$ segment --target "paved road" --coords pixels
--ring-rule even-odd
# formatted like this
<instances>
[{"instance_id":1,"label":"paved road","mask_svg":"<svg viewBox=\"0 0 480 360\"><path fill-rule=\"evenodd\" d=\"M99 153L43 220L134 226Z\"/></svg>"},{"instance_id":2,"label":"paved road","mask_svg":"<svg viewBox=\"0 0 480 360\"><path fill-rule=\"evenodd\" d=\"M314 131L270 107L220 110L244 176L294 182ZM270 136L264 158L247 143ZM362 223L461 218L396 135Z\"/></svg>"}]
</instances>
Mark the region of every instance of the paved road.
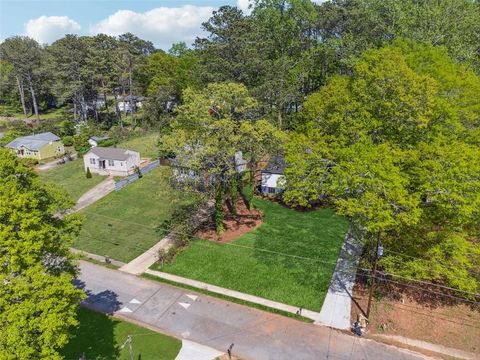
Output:
<instances>
[{"instance_id":1,"label":"paved road","mask_svg":"<svg viewBox=\"0 0 480 360\"><path fill-rule=\"evenodd\" d=\"M224 301L204 295L155 282L86 262L81 261L81 272L77 284L85 289L89 295L85 303L94 309L105 312L115 312L128 318L146 323L165 333L224 351L234 342L233 353L246 360L281 359L291 360L296 359L306 360L313 359L376 359L380 360L401 359L409 360L425 358L417 354L339 332L326 327L310 324Z\"/></svg>"}]
</instances>

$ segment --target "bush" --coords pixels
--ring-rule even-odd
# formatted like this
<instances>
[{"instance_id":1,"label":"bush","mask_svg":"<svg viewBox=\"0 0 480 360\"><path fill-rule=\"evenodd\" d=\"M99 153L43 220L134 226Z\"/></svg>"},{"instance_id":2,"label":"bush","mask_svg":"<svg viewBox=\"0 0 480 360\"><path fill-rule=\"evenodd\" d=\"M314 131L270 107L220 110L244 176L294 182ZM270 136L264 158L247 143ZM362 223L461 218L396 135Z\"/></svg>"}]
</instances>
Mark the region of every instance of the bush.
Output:
<instances>
[{"instance_id":1,"label":"bush","mask_svg":"<svg viewBox=\"0 0 480 360\"><path fill-rule=\"evenodd\" d=\"M137 165L135 168L135 172L138 176L139 179L143 177L143 175L139 167Z\"/></svg>"},{"instance_id":2,"label":"bush","mask_svg":"<svg viewBox=\"0 0 480 360\"><path fill-rule=\"evenodd\" d=\"M89 167L87 167L86 178L90 179L91 177L92 179L92 175L90 170Z\"/></svg>"},{"instance_id":3,"label":"bush","mask_svg":"<svg viewBox=\"0 0 480 360\"><path fill-rule=\"evenodd\" d=\"M113 139L106 139L108 140L104 140L98 143L100 144L97 145L104 147L108 147L112 146L116 144L116 141Z\"/></svg>"},{"instance_id":4,"label":"bush","mask_svg":"<svg viewBox=\"0 0 480 360\"><path fill-rule=\"evenodd\" d=\"M64 136L62 139L63 144L66 146L73 146L74 142L74 141L72 136Z\"/></svg>"},{"instance_id":5,"label":"bush","mask_svg":"<svg viewBox=\"0 0 480 360\"><path fill-rule=\"evenodd\" d=\"M30 158L23 158L22 160L25 165L29 167L32 167L38 164L40 162L36 159Z\"/></svg>"}]
</instances>

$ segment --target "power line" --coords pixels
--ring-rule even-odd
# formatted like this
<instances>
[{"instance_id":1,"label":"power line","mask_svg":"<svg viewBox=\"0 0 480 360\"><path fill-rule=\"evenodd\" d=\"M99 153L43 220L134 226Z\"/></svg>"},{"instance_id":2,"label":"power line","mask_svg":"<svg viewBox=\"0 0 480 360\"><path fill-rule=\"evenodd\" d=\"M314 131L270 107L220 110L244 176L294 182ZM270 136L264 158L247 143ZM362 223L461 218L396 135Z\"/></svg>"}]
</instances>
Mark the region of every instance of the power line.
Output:
<instances>
[{"instance_id":1,"label":"power line","mask_svg":"<svg viewBox=\"0 0 480 360\"><path fill-rule=\"evenodd\" d=\"M231 243L222 243L214 242L215 244L259 251L280 255L286 257L290 257L304 260L308 260L322 263L330 265L335 265L338 263L327 262L317 258L313 258L289 254L267 249L252 247ZM392 273L380 272L384 275L401 278L408 281L445 289L447 290L459 292L479 297L479 294L457 289L446 286L425 281L417 280ZM174 231L163 227L155 227L157 228L134 222L125 221L117 219L105 215L89 212L93 215L97 215L119 222L125 222L147 228L157 231L159 230L170 231L171 234L178 235L182 235L194 240L199 239L194 235L183 232ZM144 252L149 252L149 249L144 249ZM141 251L143 249L137 248L137 250ZM464 298L454 297L453 298L462 299ZM360 269L364 271L367 269ZM442 294L437 292L438 295ZM451 297L453 296L449 295L447 296Z\"/></svg>"}]
</instances>

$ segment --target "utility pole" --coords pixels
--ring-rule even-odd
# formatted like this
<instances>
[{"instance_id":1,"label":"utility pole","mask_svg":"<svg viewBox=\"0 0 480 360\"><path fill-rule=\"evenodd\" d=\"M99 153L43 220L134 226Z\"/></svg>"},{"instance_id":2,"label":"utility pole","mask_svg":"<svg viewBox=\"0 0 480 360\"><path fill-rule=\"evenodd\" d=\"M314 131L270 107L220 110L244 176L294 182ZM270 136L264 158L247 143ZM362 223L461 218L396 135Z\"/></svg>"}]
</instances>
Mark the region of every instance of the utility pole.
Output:
<instances>
[{"instance_id":1,"label":"utility pole","mask_svg":"<svg viewBox=\"0 0 480 360\"><path fill-rule=\"evenodd\" d=\"M128 334L127 339L122 345L120 348L121 351L124 348L128 342L129 345L130 359L130 360L134 360L133 353L132 336Z\"/></svg>"},{"instance_id":2,"label":"utility pole","mask_svg":"<svg viewBox=\"0 0 480 360\"><path fill-rule=\"evenodd\" d=\"M378 260L383 254L383 246L381 246L380 240L381 236L381 232L379 231L378 233L376 245L374 261L371 276L371 284L369 294L367 309L366 316L369 321L370 319L370 315L372 298L375 285L376 275Z\"/></svg>"}]
</instances>

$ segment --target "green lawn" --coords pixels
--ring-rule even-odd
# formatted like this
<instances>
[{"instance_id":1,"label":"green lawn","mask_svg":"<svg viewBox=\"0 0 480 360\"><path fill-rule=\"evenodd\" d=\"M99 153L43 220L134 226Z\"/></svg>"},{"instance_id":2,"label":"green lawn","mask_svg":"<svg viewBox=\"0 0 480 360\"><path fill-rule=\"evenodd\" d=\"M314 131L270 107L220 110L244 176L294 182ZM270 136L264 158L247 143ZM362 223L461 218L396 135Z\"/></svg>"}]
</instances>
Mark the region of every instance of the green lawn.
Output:
<instances>
[{"instance_id":1,"label":"green lawn","mask_svg":"<svg viewBox=\"0 0 480 360\"><path fill-rule=\"evenodd\" d=\"M92 174L92 178L88 179L86 178L84 168L83 159L78 159L59 166L51 170L39 172L40 178L45 182L52 182L65 188L75 201L79 199L81 195L105 179L105 176L101 176Z\"/></svg>"},{"instance_id":2,"label":"green lawn","mask_svg":"<svg viewBox=\"0 0 480 360\"><path fill-rule=\"evenodd\" d=\"M177 339L170 337L106 315L89 310L84 308L80 308L78 313L79 327L72 332L74 336L67 345L61 352L62 356L67 360L77 360L83 353L87 359L105 360L108 359L130 359L130 355L128 345L122 350L120 348L127 338L128 335L132 335L134 359L150 360L174 360L181 348L181 341Z\"/></svg>"},{"instance_id":3,"label":"green lawn","mask_svg":"<svg viewBox=\"0 0 480 360\"><path fill-rule=\"evenodd\" d=\"M141 157L158 158L158 145L157 147L158 139L158 135L153 133L142 136L130 139L126 141L122 142L117 145L118 148L123 148L133 150L140 152Z\"/></svg>"},{"instance_id":4,"label":"green lawn","mask_svg":"<svg viewBox=\"0 0 480 360\"><path fill-rule=\"evenodd\" d=\"M189 248L178 255L174 262L163 267L154 264L157 269L170 273L198 280L277 301L317 311L321 308L348 226L347 221L329 209L323 209L307 212L298 212L275 203L255 198L255 205L265 213L264 224L254 231L244 235L230 244L223 244L201 240L194 241Z\"/></svg>"},{"instance_id":5,"label":"green lawn","mask_svg":"<svg viewBox=\"0 0 480 360\"><path fill-rule=\"evenodd\" d=\"M165 232L157 227L164 227L164 222L170 219L173 209L180 204L189 203L192 199L192 194L174 190L169 185L168 181L171 171L169 167L159 167L146 174L142 178L119 191L115 191L80 212L86 216L81 233L74 246L79 249L101 255L109 255L112 259L128 262L147 250L162 238Z\"/></svg>"}]
</instances>

